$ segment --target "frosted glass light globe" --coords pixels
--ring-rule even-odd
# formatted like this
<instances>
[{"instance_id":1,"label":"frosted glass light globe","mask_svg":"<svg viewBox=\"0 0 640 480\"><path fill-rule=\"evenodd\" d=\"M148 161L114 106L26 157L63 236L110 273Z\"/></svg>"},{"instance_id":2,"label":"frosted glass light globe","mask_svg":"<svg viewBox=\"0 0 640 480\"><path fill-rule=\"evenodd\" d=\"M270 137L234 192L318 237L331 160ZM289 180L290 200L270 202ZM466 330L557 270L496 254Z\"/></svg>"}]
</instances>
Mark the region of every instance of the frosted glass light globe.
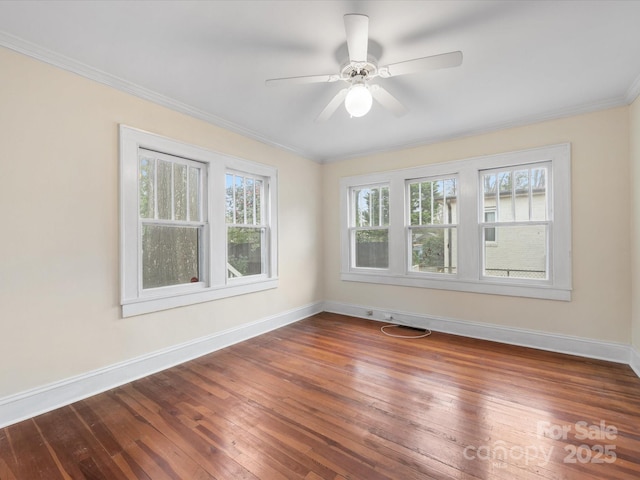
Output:
<instances>
[{"instance_id":1,"label":"frosted glass light globe","mask_svg":"<svg viewBox=\"0 0 640 480\"><path fill-rule=\"evenodd\" d=\"M359 83L350 87L345 99L345 107L348 113L353 117L361 117L367 114L370 110L372 106L372 96L365 84Z\"/></svg>"}]
</instances>

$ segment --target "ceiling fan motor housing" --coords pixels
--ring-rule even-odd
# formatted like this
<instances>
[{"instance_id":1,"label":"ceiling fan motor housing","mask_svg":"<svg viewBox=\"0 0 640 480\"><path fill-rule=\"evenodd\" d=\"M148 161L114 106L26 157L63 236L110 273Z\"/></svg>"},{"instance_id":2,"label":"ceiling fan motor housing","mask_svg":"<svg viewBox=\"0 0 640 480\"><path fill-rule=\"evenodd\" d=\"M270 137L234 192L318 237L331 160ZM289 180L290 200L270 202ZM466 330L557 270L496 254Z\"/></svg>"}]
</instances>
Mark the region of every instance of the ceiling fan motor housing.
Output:
<instances>
[{"instance_id":1,"label":"ceiling fan motor housing","mask_svg":"<svg viewBox=\"0 0 640 480\"><path fill-rule=\"evenodd\" d=\"M367 62L352 62L348 63L341 69L341 73L340 75L341 79L351 83L355 77L361 77L364 81L377 75L378 69L375 61L369 61Z\"/></svg>"}]
</instances>

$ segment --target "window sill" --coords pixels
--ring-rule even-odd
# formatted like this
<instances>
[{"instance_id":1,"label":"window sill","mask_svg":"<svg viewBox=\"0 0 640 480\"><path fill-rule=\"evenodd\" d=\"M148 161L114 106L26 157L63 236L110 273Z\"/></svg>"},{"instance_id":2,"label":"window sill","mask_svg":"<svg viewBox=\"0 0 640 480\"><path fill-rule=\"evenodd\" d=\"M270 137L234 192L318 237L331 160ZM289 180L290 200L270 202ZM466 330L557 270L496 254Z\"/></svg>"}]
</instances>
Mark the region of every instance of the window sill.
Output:
<instances>
[{"instance_id":1,"label":"window sill","mask_svg":"<svg viewBox=\"0 0 640 480\"><path fill-rule=\"evenodd\" d=\"M440 279L410 276L390 275L375 273L364 273L342 272L341 280L346 281L426 288L488 294L566 301L571 301L571 289L548 285L539 285L528 283L515 283L493 282L489 280L475 281L449 277Z\"/></svg>"},{"instance_id":2,"label":"window sill","mask_svg":"<svg viewBox=\"0 0 640 480\"><path fill-rule=\"evenodd\" d=\"M179 307L241 295L277 288L278 284L278 278L271 278L269 279L247 283L228 285L221 287L216 287L183 294L177 294L160 298L156 297L152 298L142 298L122 302L122 314L123 318Z\"/></svg>"}]
</instances>

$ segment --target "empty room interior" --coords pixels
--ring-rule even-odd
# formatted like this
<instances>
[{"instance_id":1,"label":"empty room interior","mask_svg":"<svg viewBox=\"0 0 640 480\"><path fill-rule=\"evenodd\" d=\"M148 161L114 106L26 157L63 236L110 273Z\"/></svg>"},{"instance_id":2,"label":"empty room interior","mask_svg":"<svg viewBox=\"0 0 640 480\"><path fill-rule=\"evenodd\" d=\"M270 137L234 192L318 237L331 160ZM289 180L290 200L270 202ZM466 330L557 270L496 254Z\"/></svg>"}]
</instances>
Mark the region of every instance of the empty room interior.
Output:
<instances>
[{"instance_id":1,"label":"empty room interior","mask_svg":"<svg viewBox=\"0 0 640 480\"><path fill-rule=\"evenodd\" d=\"M0 375L0 480L71 479L351 479L640 479L640 1L0 1Z\"/></svg>"}]
</instances>

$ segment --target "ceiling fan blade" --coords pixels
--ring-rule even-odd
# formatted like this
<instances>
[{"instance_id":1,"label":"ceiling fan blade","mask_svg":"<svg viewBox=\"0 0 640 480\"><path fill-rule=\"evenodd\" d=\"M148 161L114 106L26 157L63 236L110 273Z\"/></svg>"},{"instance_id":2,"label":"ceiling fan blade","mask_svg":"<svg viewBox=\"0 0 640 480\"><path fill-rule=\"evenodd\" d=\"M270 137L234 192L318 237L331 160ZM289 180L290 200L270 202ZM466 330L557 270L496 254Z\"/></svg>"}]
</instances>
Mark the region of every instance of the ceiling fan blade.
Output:
<instances>
[{"instance_id":1,"label":"ceiling fan blade","mask_svg":"<svg viewBox=\"0 0 640 480\"><path fill-rule=\"evenodd\" d=\"M394 113L398 117L402 116L408 112L408 109L384 88L378 85L370 85L370 90L374 99L384 107Z\"/></svg>"},{"instance_id":2,"label":"ceiling fan blade","mask_svg":"<svg viewBox=\"0 0 640 480\"><path fill-rule=\"evenodd\" d=\"M350 62L367 62L368 46L368 31L369 17L361 14L346 14L344 17L344 21Z\"/></svg>"},{"instance_id":3,"label":"ceiling fan blade","mask_svg":"<svg viewBox=\"0 0 640 480\"><path fill-rule=\"evenodd\" d=\"M461 65L463 57L461 50L447 53L415 59L388 65L379 68L379 76L386 78L415 73L426 70L430 70L454 67Z\"/></svg>"},{"instance_id":4,"label":"ceiling fan blade","mask_svg":"<svg viewBox=\"0 0 640 480\"><path fill-rule=\"evenodd\" d=\"M270 79L266 80L265 83L268 86L290 85L299 84L322 83L329 83L334 82L340 79L340 74L332 74L330 75L313 75L309 76L287 77L282 78Z\"/></svg>"},{"instance_id":5,"label":"ceiling fan blade","mask_svg":"<svg viewBox=\"0 0 640 480\"><path fill-rule=\"evenodd\" d=\"M329 119L343 102L349 89L345 88L345 89L340 90L318 116L316 119L316 122L323 122Z\"/></svg>"}]
</instances>

